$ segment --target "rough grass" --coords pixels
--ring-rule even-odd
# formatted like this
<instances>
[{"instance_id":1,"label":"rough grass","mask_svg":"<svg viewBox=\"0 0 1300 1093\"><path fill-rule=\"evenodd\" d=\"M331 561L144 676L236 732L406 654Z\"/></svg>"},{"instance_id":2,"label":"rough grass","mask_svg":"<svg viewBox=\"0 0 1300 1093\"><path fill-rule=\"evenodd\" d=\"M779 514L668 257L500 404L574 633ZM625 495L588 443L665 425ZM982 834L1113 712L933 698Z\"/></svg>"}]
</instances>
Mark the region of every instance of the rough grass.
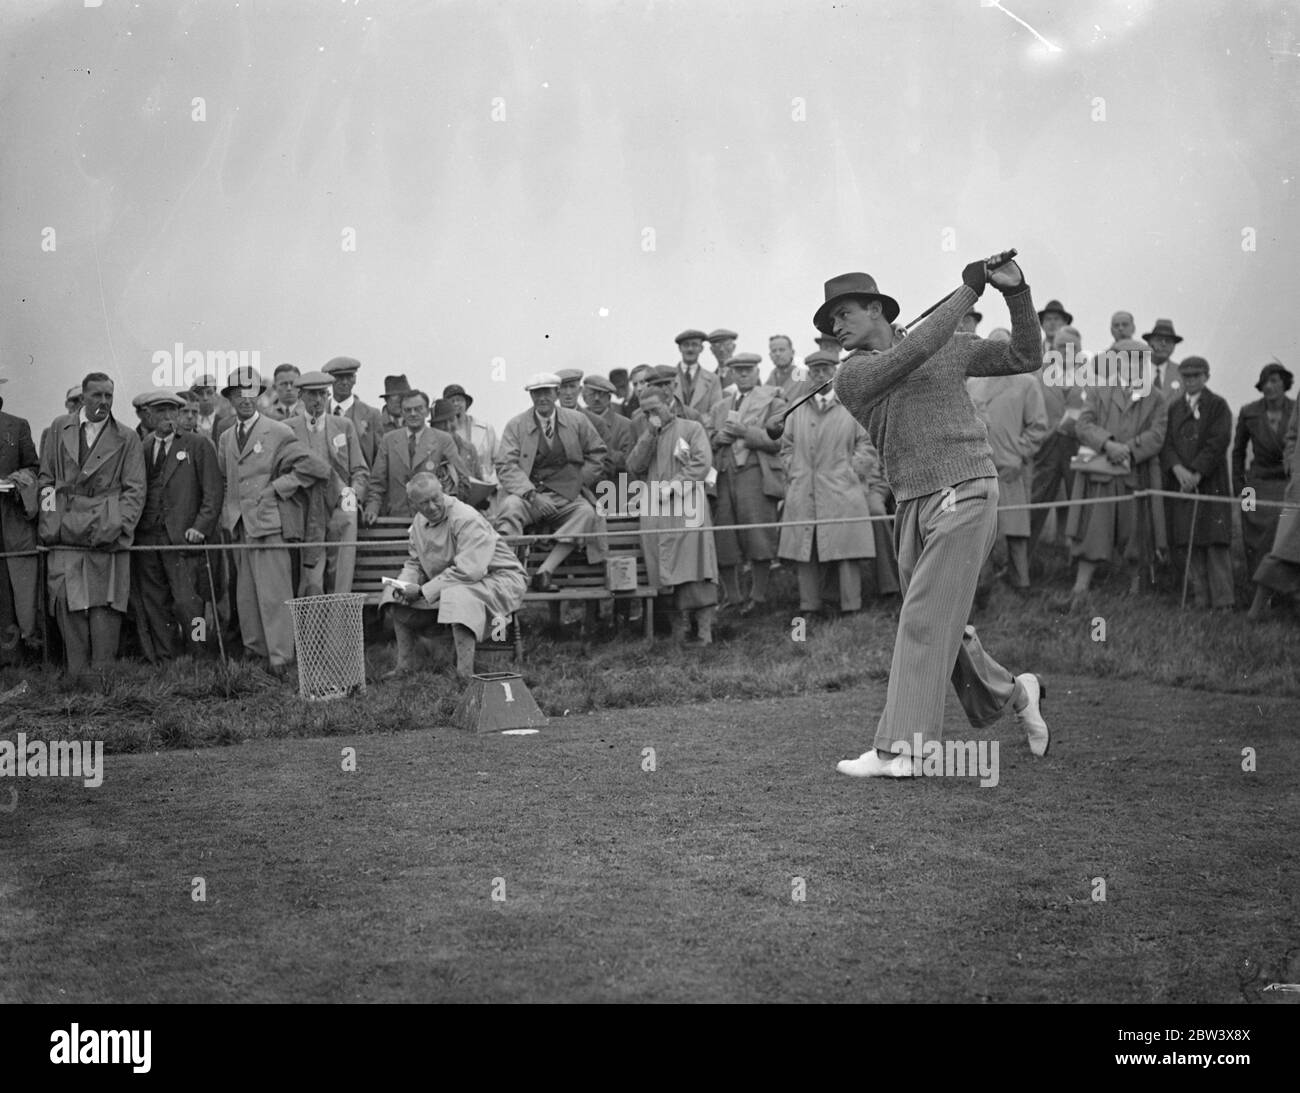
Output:
<instances>
[{"instance_id":1,"label":"rough grass","mask_svg":"<svg viewBox=\"0 0 1300 1093\"><path fill-rule=\"evenodd\" d=\"M30 690L0 705L0 736L103 738L112 754L98 790L61 778L0 783L0 1001L782 1000L787 1001L1285 1001L1267 983L1300 981L1296 889L1300 692L1296 625L1281 618L1252 629L1240 614L1200 616L1154 596L1132 601L1101 589L1088 614L1064 617L1049 605L1067 586L1059 571L1025 603L1001 592L977 618L985 643L1005 664L1049 677L1052 756L1033 761L1010 717L989 732L1000 744L1000 785L986 790L965 779L882 785L836 776L834 760L863 751L883 700L897 605L875 603L854 619L807 622L807 641L793 641L790 608L722 628L720 645L701 654L626 636L583 645L530 620L525 680L553 722L535 737L474 736L447 727L459 689L437 670L336 703L307 703L251 665L178 664L159 672L131 663L77 691L50 672L4 672L3 689L25 677ZM392 664L390 647L369 648L372 678ZM947 733L971 736L950 697ZM343 747L356 748L356 773L342 770ZM1094 616L1106 620L1106 642L1092 641ZM1254 749L1257 771L1243 771L1242 749ZM206 900L192 900L194 877L204 878Z\"/></svg>"}]
</instances>

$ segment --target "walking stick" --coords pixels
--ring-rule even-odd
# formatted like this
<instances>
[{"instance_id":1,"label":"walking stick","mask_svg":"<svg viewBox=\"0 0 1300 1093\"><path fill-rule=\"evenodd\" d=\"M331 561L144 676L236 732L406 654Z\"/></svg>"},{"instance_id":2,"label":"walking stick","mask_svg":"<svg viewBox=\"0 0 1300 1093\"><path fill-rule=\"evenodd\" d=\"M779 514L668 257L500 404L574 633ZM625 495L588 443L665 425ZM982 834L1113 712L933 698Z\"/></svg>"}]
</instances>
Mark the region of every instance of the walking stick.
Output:
<instances>
[{"instance_id":1,"label":"walking stick","mask_svg":"<svg viewBox=\"0 0 1300 1093\"><path fill-rule=\"evenodd\" d=\"M795 410L833 384L833 378L803 396L775 419L782 422ZM986 265L989 270L994 270L1012 261L1018 253L1015 247L989 258ZM946 303L958 290L954 290L928 308L904 327L905 331L916 325Z\"/></svg>"},{"instance_id":2,"label":"walking stick","mask_svg":"<svg viewBox=\"0 0 1300 1093\"><path fill-rule=\"evenodd\" d=\"M210 559L210 555L206 549L203 552L210 589L214 625L217 635L219 649L223 667L226 663L226 658L221 624L213 574Z\"/></svg>"},{"instance_id":3,"label":"walking stick","mask_svg":"<svg viewBox=\"0 0 1300 1093\"><path fill-rule=\"evenodd\" d=\"M1199 489L1197 489L1193 502L1192 519L1187 548L1187 557L1185 562L1180 611L1185 610L1187 590L1194 540L1197 512L1199 501Z\"/></svg>"}]
</instances>

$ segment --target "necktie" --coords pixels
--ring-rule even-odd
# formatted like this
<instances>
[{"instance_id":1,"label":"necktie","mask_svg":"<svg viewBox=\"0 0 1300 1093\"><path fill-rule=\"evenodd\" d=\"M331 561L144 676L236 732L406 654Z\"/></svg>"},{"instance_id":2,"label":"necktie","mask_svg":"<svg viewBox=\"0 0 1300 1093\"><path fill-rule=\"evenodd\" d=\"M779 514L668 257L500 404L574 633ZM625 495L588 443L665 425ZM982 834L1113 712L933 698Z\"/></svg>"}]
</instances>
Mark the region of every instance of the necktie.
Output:
<instances>
[{"instance_id":1,"label":"necktie","mask_svg":"<svg viewBox=\"0 0 1300 1093\"><path fill-rule=\"evenodd\" d=\"M242 451L246 445L248 437L248 428L241 422L237 427L237 439L239 450Z\"/></svg>"},{"instance_id":2,"label":"necktie","mask_svg":"<svg viewBox=\"0 0 1300 1093\"><path fill-rule=\"evenodd\" d=\"M160 473L166 456L166 451L163 439L156 440L155 450L154 469L155 474Z\"/></svg>"},{"instance_id":3,"label":"necktie","mask_svg":"<svg viewBox=\"0 0 1300 1093\"><path fill-rule=\"evenodd\" d=\"M319 428L319 417L311 417L309 424L310 429L314 434Z\"/></svg>"},{"instance_id":4,"label":"necktie","mask_svg":"<svg viewBox=\"0 0 1300 1093\"><path fill-rule=\"evenodd\" d=\"M824 413L829 405L829 399L825 396L819 395L817 399L820 408Z\"/></svg>"},{"instance_id":5,"label":"necktie","mask_svg":"<svg viewBox=\"0 0 1300 1093\"><path fill-rule=\"evenodd\" d=\"M408 431L408 463L414 466L416 448L417 444L418 433L413 431Z\"/></svg>"},{"instance_id":6,"label":"necktie","mask_svg":"<svg viewBox=\"0 0 1300 1093\"><path fill-rule=\"evenodd\" d=\"M90 449L89 427L89 423L83 423L80 428L79 433L79 451L78 460L79 464L84 464Z\"/></svg>"},{"instance_id":7,"label":"necktie","mask_svg":"<svg viewBox=\"0 0 1300 1093\"><path fill-rule=\"evenodd\" d=\"M548 441L553 438L553 420L550 416L544 419L544 427L545 435Z\"/></svg>"},{"instance_id":8,"label":"necktie","mask_svg":"<svg viewBox=\"0 0 1300 1093\"><path fill-rule=\"evenodd\" d=\"M333 414L336 416L341 416L342 414L341 408L336 404L333 409Z\"/></svg>"}]
</instances>

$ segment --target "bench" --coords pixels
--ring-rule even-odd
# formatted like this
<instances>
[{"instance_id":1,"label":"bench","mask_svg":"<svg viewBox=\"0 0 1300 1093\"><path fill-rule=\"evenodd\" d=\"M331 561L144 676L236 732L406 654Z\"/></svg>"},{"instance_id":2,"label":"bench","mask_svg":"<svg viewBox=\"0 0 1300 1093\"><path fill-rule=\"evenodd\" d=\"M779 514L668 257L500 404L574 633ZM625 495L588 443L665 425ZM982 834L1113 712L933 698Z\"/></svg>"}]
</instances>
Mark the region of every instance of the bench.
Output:
<instances>
[{"instance_id":1,"label":"bench","mask_svg":"<svg viewBox=\"0 0 1300 1093\"><path fill-rule=\"evenodd\" d=\"M371 527L362 526L358 527L358 543L384 544L380 546L363 547L357 551L352 592L366 595L365 607L373 610L377 607L383 591L382 577L397 577L409 557L409 529L411 521L410 517L379 517ZM476 653L511 653L516 664L523 659L523 642L518 616L513 615L503 641L492 641L490 628L485 640L477 642Z\"/></svg>"},{"instance_id":2,"label":"bench","mask_svg":"<svg viewBox=\"0 0 1300 1093\"><path fill-rule=\"evenodd\" d=\"M649 583L637 516L625 513L614 513L606 517L608 557L634 557L636 565L636 589L616 592L606 587L606 563L588 563L581 542L552 575L555 592L527 592L524 604L549 604L552 624L558 626L561 606L565 602L579 601L587 604L589 611L597 611L601 602L628 603L638 599L643 601L644 635L649 642L654 640L654 608L657 592ZM531 577L549 553L553 543L543 540L518 545L517 553Z\"/></svg>"}]
</instances>

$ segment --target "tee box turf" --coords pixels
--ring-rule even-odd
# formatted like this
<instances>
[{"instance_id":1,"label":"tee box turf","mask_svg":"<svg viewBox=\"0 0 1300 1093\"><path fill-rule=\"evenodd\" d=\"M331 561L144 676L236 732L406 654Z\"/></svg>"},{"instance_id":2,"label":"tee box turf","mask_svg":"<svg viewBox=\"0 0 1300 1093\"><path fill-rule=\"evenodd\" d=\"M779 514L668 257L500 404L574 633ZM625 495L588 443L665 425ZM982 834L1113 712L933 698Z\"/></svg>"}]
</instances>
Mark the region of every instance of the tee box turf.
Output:
<instances>
[{"instance_id":1,"label":"tee box turf","mask_svg":"<svg viewBox=\"0 0 1300 1093\"><path fill-rule=\"evenodd\" d=\"M501 672L473 676L453 715L453 724L460 729L481 734L510 730L544 726L548 720L541 712L521 677L517 673Z\"/></svg>"}]
</instances>

